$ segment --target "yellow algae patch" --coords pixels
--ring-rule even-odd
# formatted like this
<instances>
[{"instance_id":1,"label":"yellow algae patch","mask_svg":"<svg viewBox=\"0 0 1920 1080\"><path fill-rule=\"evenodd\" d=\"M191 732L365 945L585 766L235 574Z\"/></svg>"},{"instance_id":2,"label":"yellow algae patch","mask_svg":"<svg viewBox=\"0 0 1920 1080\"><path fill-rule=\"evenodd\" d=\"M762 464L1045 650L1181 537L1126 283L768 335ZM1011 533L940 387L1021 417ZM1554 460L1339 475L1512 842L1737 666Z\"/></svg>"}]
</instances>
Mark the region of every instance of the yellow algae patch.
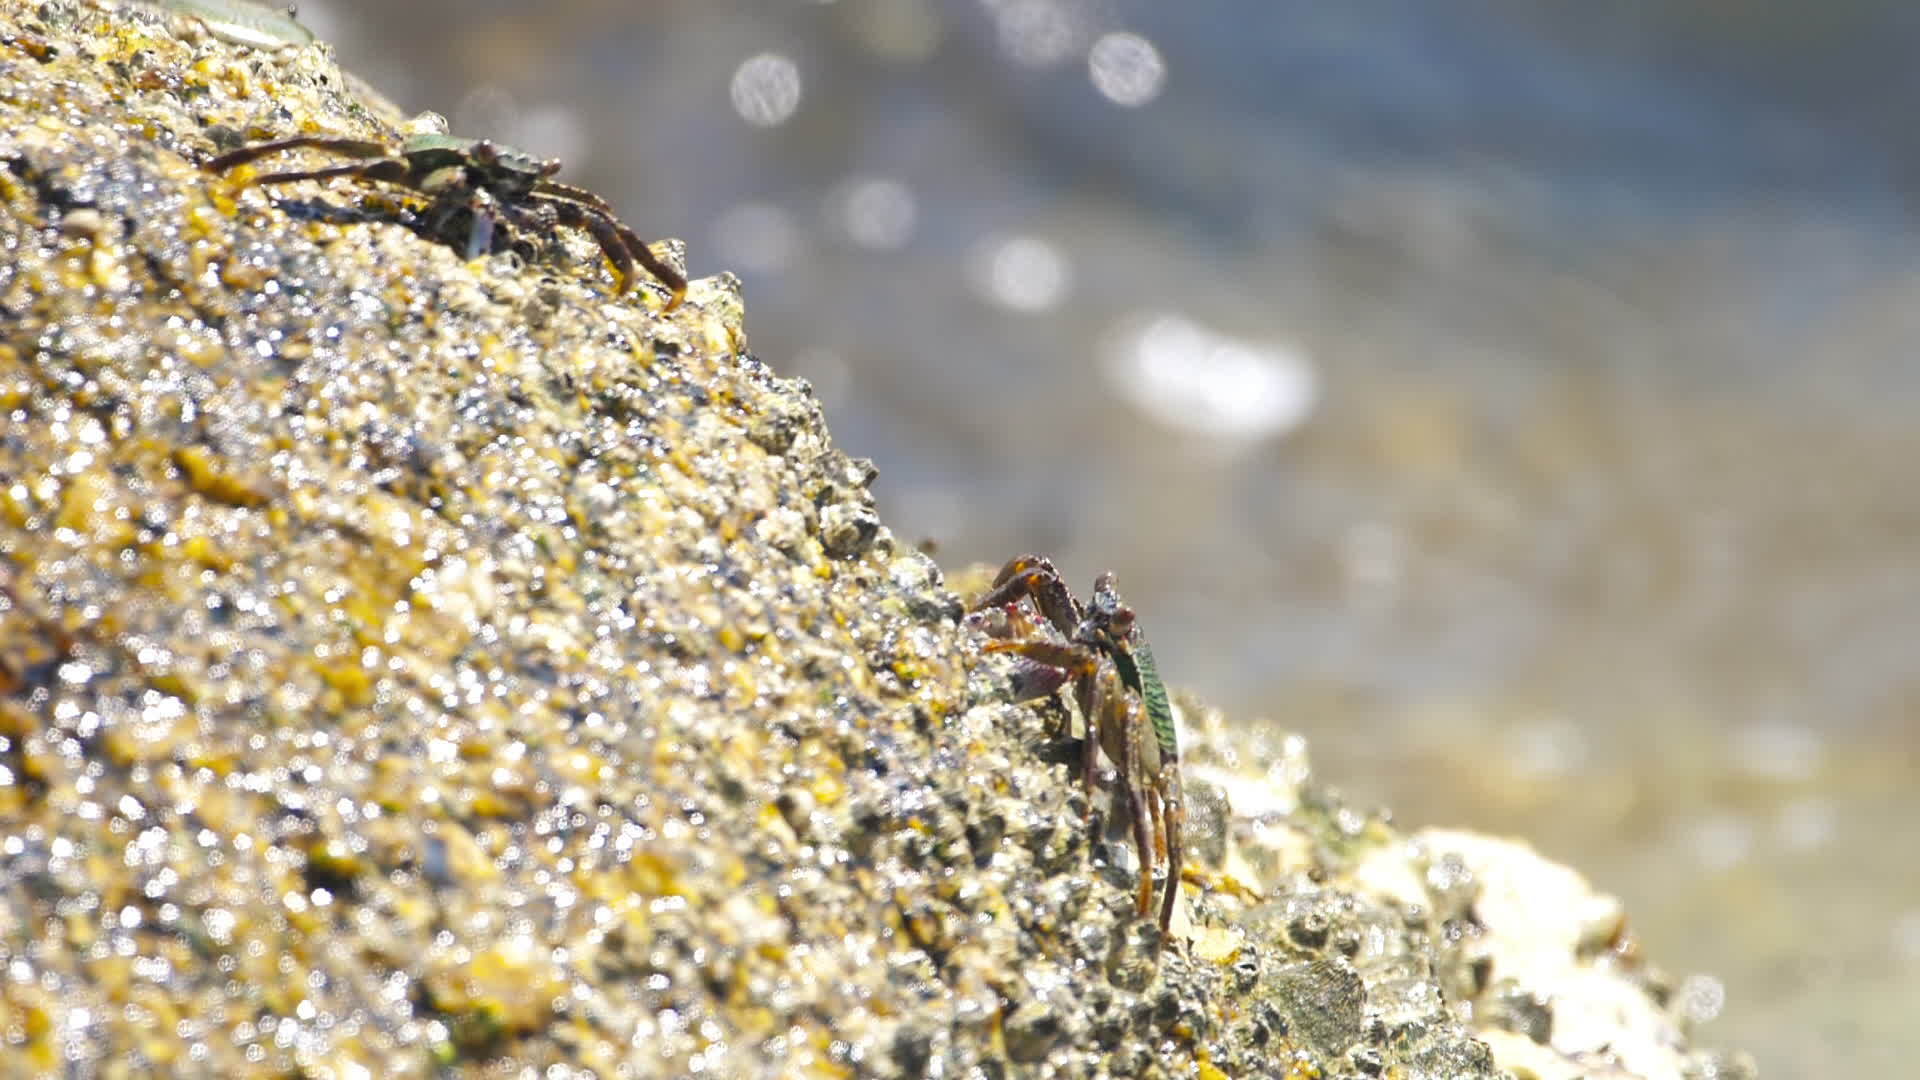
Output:
<instances>
[{"instance_id":1,"label":"yellow algae patch","mask_svg":"<svg viewBox=\"0 0 1920 1080\"><path fill-rule=\"evenodd\" d=\"M171 459L190 489L211 500L242 508L256 508L270 502L271 491L261 478L245 476L233 469L231 463L217 458L202 446L185 446L174 449Z\"/></svg>"},{"instance_id":2,"label":"yellow algae patch","mask_svg":"<svg viewBox=\"0 0 1920 1080\"><path fill-rule=\"evenodd\" d=\"M1242 936L1224 927L1207 925L1194 928L1188 938L1188 946L1195 957L1216 964L1230 964L1241 954Z\"/></svg>"},{"instance_id":3,"label":"yellow algae patch","mask_svg":"<svg viewBox=\"0 0 1920 1080\"><path fill-rule=\"evenodd\" d=\"M90 469L73 477L62 491L60 509L54 520L55 527L91 536L103 521L112 522L111 510L117 504L113 496L116 487L103 469ZM122 520L123 529L131 540L131 528Z\"/></svg>"},{"instance_id":4,"label":"yellow algae patch","mask_svg":"<svg viewBox=\"0 0 1920 1080\"><path fill-rule=\"evenodd\" d=\"M626 865L624 876L632 891L647 896L687 896L678 866L669 857L650 851L636 852Z\"/></svg>"},{"instance_id":5,"label":"yellow algae patch","mask_svg":"<svg viewBox=\"0 0 1920 1080\"><path fill-rule=\"evenodd\" d=\"M337 663L318 663L313 667L333 696L338 697L338 707L331 701L327 703L329 712L337 712L339 706L354 708L365 706L373 701L376 679L356 658L351 658Z\"/></svg>"},{"instance_id":6,"label":"yellow algae patch","mask_svg":"<svg viewBox=\"0 0 1920 1080\"><path fill-rule=\"evenodd\" d=\"M476 883L496 880L500 875L494 859L488 855L477 839L465 829L457 825L445 824L436 832L446 847L447 865L455 881L466 883Z\"/></svg>"},{"instance_id":7,"label":"yellow algae patch","mask_svg":"<svg viewBox=\"0 0 1920 1080\"><path fill-rule=\"evenodd\" d=\"M610 767L605 760L585 750L573 750L558 755L553 761L556 771L565 778L586 786L596 785L606 778Z\"/></svg>"},{"instance_id":8,"label":"yellow algae patch","mask_svg":"<svg viewBox=\"0 0 1920 1080\"><path fill-rule=\"evenodd\" d=\"M809 785L809 791L822 806L830 806L838 802L846 793L846 785L838 776L831 772L823 771L815 775ZM836 760L831 764L844 772L844 766Z\"/></svg>"},{"instance_id":9,"label":"yellow algae patch","mask_svg":"<svg viewBox=\"0 0 1920 1080\"><path fill-rule=\"evenodd\" d=\"M186 537L180 545L180 555L186 560L207 568L222 572L230 571L236 563L234 557L225 549L216 545L212 539L204 534L197 533ZM147 545L147 554L151 557L164 557L165 551L163 544Z\"/></svg>"},{"instance_id":10,"label":"yellow algae patch","mask_svg":"<svg viewBox=\"0 0 1920 1080\"><path fill-rule=\"evenodd\" d=\"M454 1044L469 1051L485 1050L504 1036L524 1034L539 1029L553 1018L553 1001L565 997L568 987L564 972L551 962L547 952L532 938L514 935L476 953L464 963L445 964L421 981L430 1007L447 1015Z\"/></svg>"}]
</instances>

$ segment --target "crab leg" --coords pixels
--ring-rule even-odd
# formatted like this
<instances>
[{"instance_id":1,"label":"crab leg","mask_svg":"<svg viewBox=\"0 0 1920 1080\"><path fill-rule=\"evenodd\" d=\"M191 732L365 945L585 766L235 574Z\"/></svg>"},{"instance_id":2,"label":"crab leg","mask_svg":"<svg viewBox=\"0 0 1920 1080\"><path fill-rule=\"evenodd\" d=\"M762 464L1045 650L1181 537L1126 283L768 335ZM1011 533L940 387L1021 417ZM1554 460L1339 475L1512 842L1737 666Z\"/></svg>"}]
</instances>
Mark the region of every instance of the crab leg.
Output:
<instances>
[{"instance_id":1,"label":"crab leg","mask_svg":"<svg viewBox=\"0 0 1920 1080\"><path fill-rule=\"evenodd\" d=\"M368 162L364 161L312 170L300 170L256 175L245 181L246 186L263 186L307 180L327 180L342 177L358 177L398 183L404 179L404 165L389 158Z\"/></svg>"},{"instance_id":2,"label":"crab leg","mask_svg":"<svg viewBox=\"0 0 1920 1080\"><path fill-rule=\"evenodd\" d=\"M280 151L302 148L324 149L343 155L362 158L388 157L391 149L380 142L331 136L303 135L241 147L205 161L205 167L214 172L224 172L241 165Z\"/></svg>"},{"instance_id":3,"label":"crab leg","mask_svg":"<svg viewBox=\"0 0 1920 1080\"><path fill-rule=\"evenodd\" d=\"M1143 718L1138 700L1117 693L1108 698L1108 711L1102 718L1102 741L1111 740L1120 744L1119 767L1126 791L1140 866L1140 879L1136 898L1137 914L1145 918L1152 909L1153 888L1156 850L1153 818L1151 814L1138 736Z\"/></svg>"},{"instance_id":4,"label":"crab leg","mask_svg":"<svg viewBox=\"0 0 1920 1080\"><path fill-rule=\"evenodd\" d=\"M611 219L616 231L623 241L632 258L646 268L651 275L668 287L671 295L663 310L670 313L683 302L687 289L687 282L684 276L655 255L649 246L635 233L617 219Z\"/></svg>"},{"instance_id":5,"label":"crab leg","mask_svg":"<svg viewBox=\"0 0 1920 1080\"><path fill-rule=\"evenodd\" d=\"M1104 741L1105 712L1111 707L1106 699L1111 672L1102 670L1096 654L1080 648L1081 654L1087 658L1087 666L1077 673L1076 696L1085 728L1082 744L1082 771L1085 805L1085 824L1090 836L1096 835L1094 831L1099 749ZM1124 763L1114 758L1117 767L1121 768L1124 782Z\"/></svg>"},{"instance_id":6,"label":"crab leg","mask_svg":"<svg viewBox=\"0 0 1920 1080\"><path fill-rule=\"evenodd\" d=\"M484 189L476 189L466 204L471 217L465 258L471 260L491 251L496 223L503 217L522 225L530 221L529 216L496 199Z\"/></svg>"},{"instance_id":7,"label":"crab leg","mask_svg":"<svg viewBox=\"0 0 1920 1080\"><path fill-rule=\"evenodd\" d=\"M623 294L633 285L633 261L624 244L611 224L604 216L578 204L556 199L547 203L553 210L559 223L585 228L593 237L605 256L614 266L617 292Z\"/></svg>"},{"instance_id":8,"label":"crab leg","mask_svg":"<svg viewBox=\"0 0 1920 1080\"><path fill-rule=\"evenodd\" d=\"M1013 679L1014 703L1021 703L1042 699L1055 693L1072 678L1072 673L1047 662L1022 657L1022 662L1016 669ZM1011 651L1007 646L1014 643L1025 644L1029 643L1001 640L987 643L986 651Z\"/></svg>"},{"instance_id":9,"label":"crab leg","mask_svg":"<svg viewBox=\"0 0 1920 1080\"><path fill-rule=\"evenodd\" d=\"M1177 730L1169 698L1151 649L1142 635L1130 630L1125 648L1114 649L1111 656L1123 680L1134 687L1148 723L1135 729L1136 738L1142 746L1140 756L1146 761L1158 807L1160 832L1164 839L1168 864L1168 883L1160 918L1163 934L1169 929L1184 866L1183 824L1184 812Z\"/></svg>"},{"instance_id":10,"label":"crab leg","mask_svg":"<svg viewBox=\"0 0 1920 1080\"><path fill-rule=\"evenodd\" d=\"M620 278L619 291L624 292L631 287L633 266L636 262L670 290L670 298L664 310L673 311L684 300L687 284L684 276L658 258L641 238L621 221L609 203L590 191L557 181L544 179L534 186L534 194L556 209L563 223L575 224L590 231L606 255L615 265Z\"/></svg>"},{"instance_id":11,"label":"crab leg","mask_svg":"<svg viewBox=\"0 0 1920 1080\"><path fill-rule=\"evenodd\" d=\"M1035 606L1062 634L1070 637L1082 616L1081 610L1050 561L1042 556L1022 555L1008 561L996 577L993 589L975 605L976 610L1016 602L1023 597L1031 597Z\"/></svg>"},{"instance_id":12,"label":"crab leg","mask_svg":"<svg viewBox=\"0 0 1920 1080\"><path fill-rule=\"evenodd\" d=\"M1156 793L1159 806L1161 831L1166 842L1168 874L1167 888L1160 915L1160 925L1163 937L1169 932L1173 912L1177 902L1184 866L1184 849L1182 832L1184 821L1183 792L1177 761L1160 775L1167 781L1167 793Z\"/></svg>"},{"instance_id":13,"label":"crab leg","mask_svg":"<svg viewBox=\"0 0 1920 1080\"><path fill-rule=\"evenodd\" d=\"M1100 687L1098 655L1082 647L1046 641L1020 640L1016 641L989 641L982 647L988 652L1010 652L1060 673L1054 689L1071 679L1076 681L1076 698L1087 729L1082 740L1083 776L1085 791L1085 823L1091 829L1094 813L1100 742Z\"/></svg>"}]
</instances>

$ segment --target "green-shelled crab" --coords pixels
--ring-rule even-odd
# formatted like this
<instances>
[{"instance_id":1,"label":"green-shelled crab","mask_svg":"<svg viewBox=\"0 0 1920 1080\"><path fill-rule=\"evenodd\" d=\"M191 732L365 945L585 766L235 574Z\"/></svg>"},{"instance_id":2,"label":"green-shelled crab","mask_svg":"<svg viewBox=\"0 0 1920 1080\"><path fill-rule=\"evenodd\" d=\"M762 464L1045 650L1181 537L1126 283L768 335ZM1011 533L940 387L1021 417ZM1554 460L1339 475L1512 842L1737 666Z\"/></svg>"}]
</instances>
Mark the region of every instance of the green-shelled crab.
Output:
<instances>
[{"instance_id":1,"label":"green-shelled crab","mask_svg":"<svg viewBox=\"0 0 1920 1080\"><path fill-rule=\"evenodd\" d=\"M220 174L271 154L308 147L357 160L328 167L259 174L247 181L259 185L348 177L384 182L409 189L431 199L426 225L437 234L464 217L466 258L472 259L492 249L496 226L504 222L525 236L538 236L564 224L586 229L615 268L621 294L633 285L636 263L668 288L667 311L681 303L688 284L679 272L654 255L646 243L617 217L611 206L590 191L549 179L561 166L557 160L543 159L489 140L429 133L412 135L396 146L377 141L328 136L304 135L244 146L208 160L205 167Z\"/></svg>"},{"instance_id":2,"label":"green-shelled crab","mask_svg":"<svg viewBox=\"0 0 1920 1080\"><path fill-rule=\"evenodd\" d=\"M1147 642L1136 623L1134 612L1119 599L1112 572L1100 574L1087 604L1075 598L1047 558L1026 554L1008 561L996 576L993 587L974 605L975 612L1005 606L1009 621L986 649L1017 654L1028 663L1016 686L1024 701L1048 696L1070 682L1087 730L1082 752L1089 832L1092 828L1099 751L1104 750L1125 789L1140 866L1136 907L1143 918L1152 911L1156 866L1165 865L1166 879L1158 919L1163 943L1167 938L1184 868L1183 809L1177 735L1172 709ZM1046 632L1019 613L1018 605L1024 598L1054 631Z\"/></svg>"}]
</instances>

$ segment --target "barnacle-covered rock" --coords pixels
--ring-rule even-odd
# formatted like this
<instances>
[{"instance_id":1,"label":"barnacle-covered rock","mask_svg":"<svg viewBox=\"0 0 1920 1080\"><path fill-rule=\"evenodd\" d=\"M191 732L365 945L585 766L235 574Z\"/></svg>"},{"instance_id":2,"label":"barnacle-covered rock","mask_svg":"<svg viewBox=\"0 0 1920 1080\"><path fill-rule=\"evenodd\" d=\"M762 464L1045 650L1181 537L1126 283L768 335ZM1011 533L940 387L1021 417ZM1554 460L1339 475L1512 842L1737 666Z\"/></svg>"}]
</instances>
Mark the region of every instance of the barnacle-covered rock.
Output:
<instances>
[{"instance_id":1,"label":"barnacle-covered rock","mask_svg":"<svg viewBox=\"0 0 1920 1080\"><path fill-rule=\"evenodd\" d=\"M308 129L389 141L401 133L318 43L252 48L153 5L52 0L0 7L0 962L0 1074L456 1075L1493 1077L1502 1062L1734 1076L1738 1060L1690 1056L1684 1029L1600 902L1538 921L1511 952L1489 890L1579 890L1507 848L1444 833L1409 840L1315 787L1298 742L1238 734L1189 706L1192 870L1170 948L1134 912L1123 839L1091 836L1055 707L1008 706L1005 658L985 660L937 566L896 543L871 506L872 467L834 448L809 390L751 355L733 280L702 279L669 317L617 296L591 240L563 234L561 258L464 260L413 218L406 196L345 182L242 191L196 166L221 146ZM1600 1039L1608 1002L1648 1030Z\"/></svg>"}]
</instances>

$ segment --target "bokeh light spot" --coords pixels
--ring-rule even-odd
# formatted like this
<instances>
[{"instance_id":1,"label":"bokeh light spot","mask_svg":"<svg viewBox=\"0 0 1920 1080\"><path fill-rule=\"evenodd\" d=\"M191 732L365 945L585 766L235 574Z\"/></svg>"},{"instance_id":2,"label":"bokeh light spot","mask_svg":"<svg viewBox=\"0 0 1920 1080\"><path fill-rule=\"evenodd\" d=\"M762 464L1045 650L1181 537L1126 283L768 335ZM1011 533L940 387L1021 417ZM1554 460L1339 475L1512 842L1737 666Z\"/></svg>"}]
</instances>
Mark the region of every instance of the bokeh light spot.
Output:
<instances>
[{"instance_id":1,"label":"bokeh light spot","mask_svg":"<svg viewBox=\"0 0 1920 1080\"><path fill-rule=\"evenodd\" d=\"M1289 431L1309 416L1318 400L1318 379L1314 367L1304 355L1287 347L1252 343L1215 331L1177 313L1151 317L1130 334L1123 334L1110 351L1107 373L1119 392L1141 412L1170 428L1209 438L1229 446L1247 445Z\"/></svg>"},{"instance_id":2,"label":"bokeh light spot","mask_svg":"<svg viewBox=\"0 0 1920 1080\"><path fill-rule=\"evenodd\" d=\"M1149 40L1134 33L1115 32L1104 35L1095 42L1089 53L1089 66L1092 82L1100 93L1117 104L1129 107L1143 106L1159 96L1165 84L1166 67L1159 51Z\"/></svg>"},{"instance_id":3,"label":"bokeh light spot","mask_svg":"<svg viewBox=\"0 0 1920 1080\"><path fill-rule=\"evenodd\" d=\"M1055 308L1063 299L1070 283L1071 271L1066 258L1052 243L1029 235L1012 235L992 238L976 252L970 267L974 286L981 295L991 302L1016 311L1037 312Z\"/></svg>"},{"instance_id":4,"label":"bokeh light spot","mask_svg":"<svg viewBox=\"0 0 1920 1080\"><path fill-rule=\"evenodd\" d=\"M873 250L895 250L905 246L911 236L917 221L917 207L913 192L904 184L891 178L869 177L854 179L841 186L836 201L838 223L855 245Z\"/></svg>"},{"instance_id":5,"label":"bokeh light spot","mask_svg":"<svg viewBox=\"0 0 1920 1080\"><path fill-rule=\"evenodd\" d=\"M1001 50L1011 61L1022 66L1037 68L1050 67L1067 60L1073 54L1078 34L1073 16L1056 0L1004 0L994 5L993 14Z\"/></svg>"},{"instance_id":6,"label":"bokeh light spot","mask_svg":"<svg viewBox=\"0 0 1920 1080\"><path fill-rule=\"evenodd\" d=\"M730 84L730 100L737 113L750 124L761 127L773 127L788 121L797 109L801 98L802 82L797 65L788 57L775 53L761 53L747 59L736 69Z\"/></svg>"}]
</instances>

